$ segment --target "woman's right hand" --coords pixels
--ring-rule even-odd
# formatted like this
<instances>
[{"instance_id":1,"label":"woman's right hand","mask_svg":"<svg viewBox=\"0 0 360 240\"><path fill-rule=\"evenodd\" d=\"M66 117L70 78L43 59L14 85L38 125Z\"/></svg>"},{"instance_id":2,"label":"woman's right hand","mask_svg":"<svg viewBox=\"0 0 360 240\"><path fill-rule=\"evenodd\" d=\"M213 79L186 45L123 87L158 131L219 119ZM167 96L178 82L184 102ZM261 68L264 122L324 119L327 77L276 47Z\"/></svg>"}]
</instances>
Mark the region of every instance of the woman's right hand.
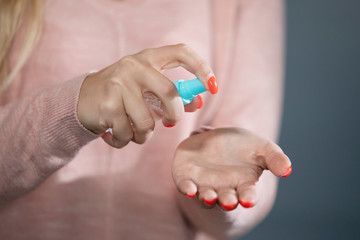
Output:
<instances>
[{"instance_id":1,"label":"woman's right hand","mask_svg":"<svg viewBox=\"0 0 360 240\"><path fill-rule=\"evenodd\" d=\"M112 128L112 133L105 133L102 138L110 145L117 148L125 146L130 140L140 144L145 142L151 135L155 126L156 117L152 113L144 99L143 94L149 92L155 95L161 102L161 107L163 111L162 118L164 126L173 126L181 119L184 112L184 108L179 94L174 84L160 72L165 69L175 68L180 66L196 75L201 81L207 90L215 94L217 90L217 84L210 67L207 62L200 57L190 48L186 45L182 44L171 45L158 48L146 49L136 54L127 56L110 66L98 72L88 75L85 79L80 91L77 110L78 118L82 125L91 131L97 134L103 134L107 129ZM191 103L186 107L190 112L195 107Z\"/></svg>"}]
</instances>

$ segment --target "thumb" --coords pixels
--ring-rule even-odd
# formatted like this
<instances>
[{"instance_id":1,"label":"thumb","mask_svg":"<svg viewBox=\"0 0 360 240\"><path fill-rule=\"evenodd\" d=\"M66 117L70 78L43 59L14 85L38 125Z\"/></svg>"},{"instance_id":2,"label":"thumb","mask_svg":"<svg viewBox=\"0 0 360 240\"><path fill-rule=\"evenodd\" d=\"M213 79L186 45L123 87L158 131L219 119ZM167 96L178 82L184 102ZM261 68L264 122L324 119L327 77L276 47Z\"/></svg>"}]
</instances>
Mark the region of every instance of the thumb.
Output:
<instances>
[{"instance_id":1,"label":"thumb","mask_svg":"<svg viewBox=\"0 0 360 240\"><path fill-rule=\"evenodd\" d=\"M266 145L265 149L265 153L264 155L266 166L267 170L268 169L276 176L286 177L290 175L292 171L291 161L290 160L286 154L284 154L280 147L274 143L270 142Z\"/></svg>"},{"instance_id":2,"label":"thumb","mask_svg":"<svg viewBox=\"0 0 360 240\"><path fill-rule=\"evenodd\" d=\"M194 97L192 101L188 104L184 106L185 110L185 112L194 112L199 109L202 108L203 104L203 99L200 95L196 95L198 96Z\"/></svg>"}]
</instances>

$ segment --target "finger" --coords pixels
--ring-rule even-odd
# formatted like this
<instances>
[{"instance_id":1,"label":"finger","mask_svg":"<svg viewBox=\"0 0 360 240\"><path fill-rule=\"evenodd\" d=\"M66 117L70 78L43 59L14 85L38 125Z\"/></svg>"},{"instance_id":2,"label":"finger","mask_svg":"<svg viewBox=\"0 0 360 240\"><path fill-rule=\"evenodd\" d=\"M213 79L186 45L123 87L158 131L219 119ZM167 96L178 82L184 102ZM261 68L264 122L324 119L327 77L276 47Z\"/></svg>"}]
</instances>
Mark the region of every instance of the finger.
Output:
<instances>
[{"instance_id":1,"label":"finger","mask_svg":"<svg viewBox=\"0 0 360 240\"><path fill-rule=\"evenodd\" d=\"M266 144L264 157L267 169L268 169L276 176L280 176L285 177L289 176L292 171L291 161L289 159L283 152L279 146L274 143L270 142Z\"/></svg>"},{"instance_id":2,"label":"finger","mask_svg":"<svg viewBox=\"0 0 360 240\"><path fill-rule=\"evenodd\" d=\"M237 195L235 190L231 188L224 188L219 190L218 191L218 200L221 205L221 207L225 210L229 211L235 209L238 203L238 200Z\"/></svg>"},{"instance_id":3,"label":"finger","mask_svg":"<svg viewBox=\"0 0 360 240\"><path fill-rule=\"evenodd\" d=\"M114 137L110 132L106 132L101 136L104 141L111 146L115 148L121 148L127 145L131 139L128 141L121 142L119 141L115 138Z\"/></svg>"},{"instance_id":4,"label":"finger","mask_svg":"<svg viewBox=\"0 0 360 240\"><path fill-rule=\"evenodd\" d=\"M129 121L128 118L125 113L121 113L123 114L118 114L113 116L112 133L107 133L103 135L103 137L104 141L108 143L110 145L116 148L121 148L127 145L133 138L133 131Z\"/></svg>"},{"instance_id":5,"label":"finger","mask_svg":"<svg viewBox=\"0 0 360 240\"><path fill-rule=\"evenodd\" d=\"M218 89L217 83L213 73L209 64L203 59L193 50L187 45L183 44L178 44L176 45L171 45L153 49L158 54L151 54L152 57L150 61L154 63L156 68L160 70L165 69L175 68L180 66L184 68L198 77L203 84L205 88L213 94L217 93Z\"/></svg>"},{"instance_id":6,"label":"finger","mask_svg":"<svg viewBox=\"0 0 360 240\"><path fill-rule=\"evenodd\" d=\"M209 187L199 187L199 199L202 203L203 204L207 207L211 207L215 206L215 204L217 200L217 194L215 190Z\"/></svg>"},{"instance_id":7,"label":"finger","mask_svg":"<svg viewBox=\"0 0 360 240\"><path fill-rule=\"evenodd\" d=\"M105 132L101 137L106 143L113 147L114 147L112 144L111 137L112 139L112 134L109 132Z\"/></svg>"},{"instance_id":8,"label":"finger","mask_svg":"<svg viewBox=\"0 0 360 240\"><path fill-rule=\"evenodd\" d=\"M243 184L237 188L237 193L239 201L240 204L245 208L249 208L253 207L256 203L257 202L257 198L256 189L254 184Z\"/></svg>"},{"instance_id":9,"label":"finger","mask_svg":"<svg viewBox=\"0 0 360 240\"><path fill-rule=\"evenodd\" d=\"M197 95L197 96L193 98L193 99L189 104L185 105L185 112L195 112L197 110L202 108L203 104L203 98L199 95Z\"/></svg>"},{"instance_id":10,"label":"finger","mask_svg":"<svg viewBox=\"0 0 360 240\"><path fill-rule=\"evenodd\" d=\"M197 187L193 181L189 180L184 180L180 182L177 185L178 190L182 193L191 198L195 197L197 193Z\"/></svg>"},{"instance_id":11,"label":"finger","mask_svg":"<svg viewBox=\"0 0 360 240\"><path fill-rule=\"evenodd\" d=\"M146 68L146 76L141 76L142 79L138 79L140 85L141 83L144 92L148 91L154 94L161 102L161 106L163 110L163 124L166 126L173 126L183 117L184 111L184 107L180 96L174 84L166 77L162 74L156 70L150 67ZM143 80L146 78L146 81Z\"/></svg>"},{"instance_id":12,"label":"finger","mask_svg":"<svg viewBox=\"0 0 360 240\"><path fill-rule=\"evenodd\" d=\"M127 91L124 95L124 105L126 113L130 118L132 123L132 127L134 131L134 136L133 141L140 144L144 143L148 139L150 138L152 134L155 127L155 121L150 111L145 102L140 90L135 90L133 91Z\"/></svg>"}]
</instances>

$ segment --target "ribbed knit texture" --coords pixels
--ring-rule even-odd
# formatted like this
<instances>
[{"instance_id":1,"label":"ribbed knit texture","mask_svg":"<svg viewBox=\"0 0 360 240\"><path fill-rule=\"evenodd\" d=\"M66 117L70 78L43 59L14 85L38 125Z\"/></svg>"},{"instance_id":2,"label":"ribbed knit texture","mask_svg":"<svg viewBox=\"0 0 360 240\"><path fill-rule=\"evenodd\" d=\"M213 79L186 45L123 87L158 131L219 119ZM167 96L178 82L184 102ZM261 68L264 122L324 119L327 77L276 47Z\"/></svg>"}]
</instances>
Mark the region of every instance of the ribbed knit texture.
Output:
<instances>
[{"instance_id":1,"label":"ribbed knit texture","mask_svg":"<svg viewBox=\"0 0 360 240\"><path fill-rule=\"evenodd\" d=\"M83 146L98 136L83 127L77 118L77 102L80 88L85 75L72 80L47 88L37 91L20 100L2 107L0 121L0 134L2 141L0 148L1 165L0 172L1 177L0 186L0 203L10 200L31 190L47 178L54 172L68 163ZM14 188L19 189L23 191L14 191Z\"/></svg>"}]
</instances>

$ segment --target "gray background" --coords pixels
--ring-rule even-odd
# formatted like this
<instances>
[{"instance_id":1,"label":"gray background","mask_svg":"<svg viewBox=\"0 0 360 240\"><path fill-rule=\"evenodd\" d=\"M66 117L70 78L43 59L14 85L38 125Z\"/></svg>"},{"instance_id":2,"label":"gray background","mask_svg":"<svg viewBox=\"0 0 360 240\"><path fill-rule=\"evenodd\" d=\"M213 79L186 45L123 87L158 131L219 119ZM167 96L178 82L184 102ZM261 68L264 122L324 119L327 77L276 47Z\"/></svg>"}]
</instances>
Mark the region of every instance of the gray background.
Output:
<instances>
[{"instance_id":1,"label":"gray background","mask_svg":"<svg viewBox=\"0 0 360 240\"><path fill-rule=\"evenodd\" d=\"M293 161L293 173L287 179L281 179L277 201L270 215L256 228L242 239L248 240L269 239L315 240L324 239L360 239L360 192L358 171L360 167L360 105L360 0L287 0L287 40L285 104L280 141L280 145Z\"/></svg>"}]
</instances>

